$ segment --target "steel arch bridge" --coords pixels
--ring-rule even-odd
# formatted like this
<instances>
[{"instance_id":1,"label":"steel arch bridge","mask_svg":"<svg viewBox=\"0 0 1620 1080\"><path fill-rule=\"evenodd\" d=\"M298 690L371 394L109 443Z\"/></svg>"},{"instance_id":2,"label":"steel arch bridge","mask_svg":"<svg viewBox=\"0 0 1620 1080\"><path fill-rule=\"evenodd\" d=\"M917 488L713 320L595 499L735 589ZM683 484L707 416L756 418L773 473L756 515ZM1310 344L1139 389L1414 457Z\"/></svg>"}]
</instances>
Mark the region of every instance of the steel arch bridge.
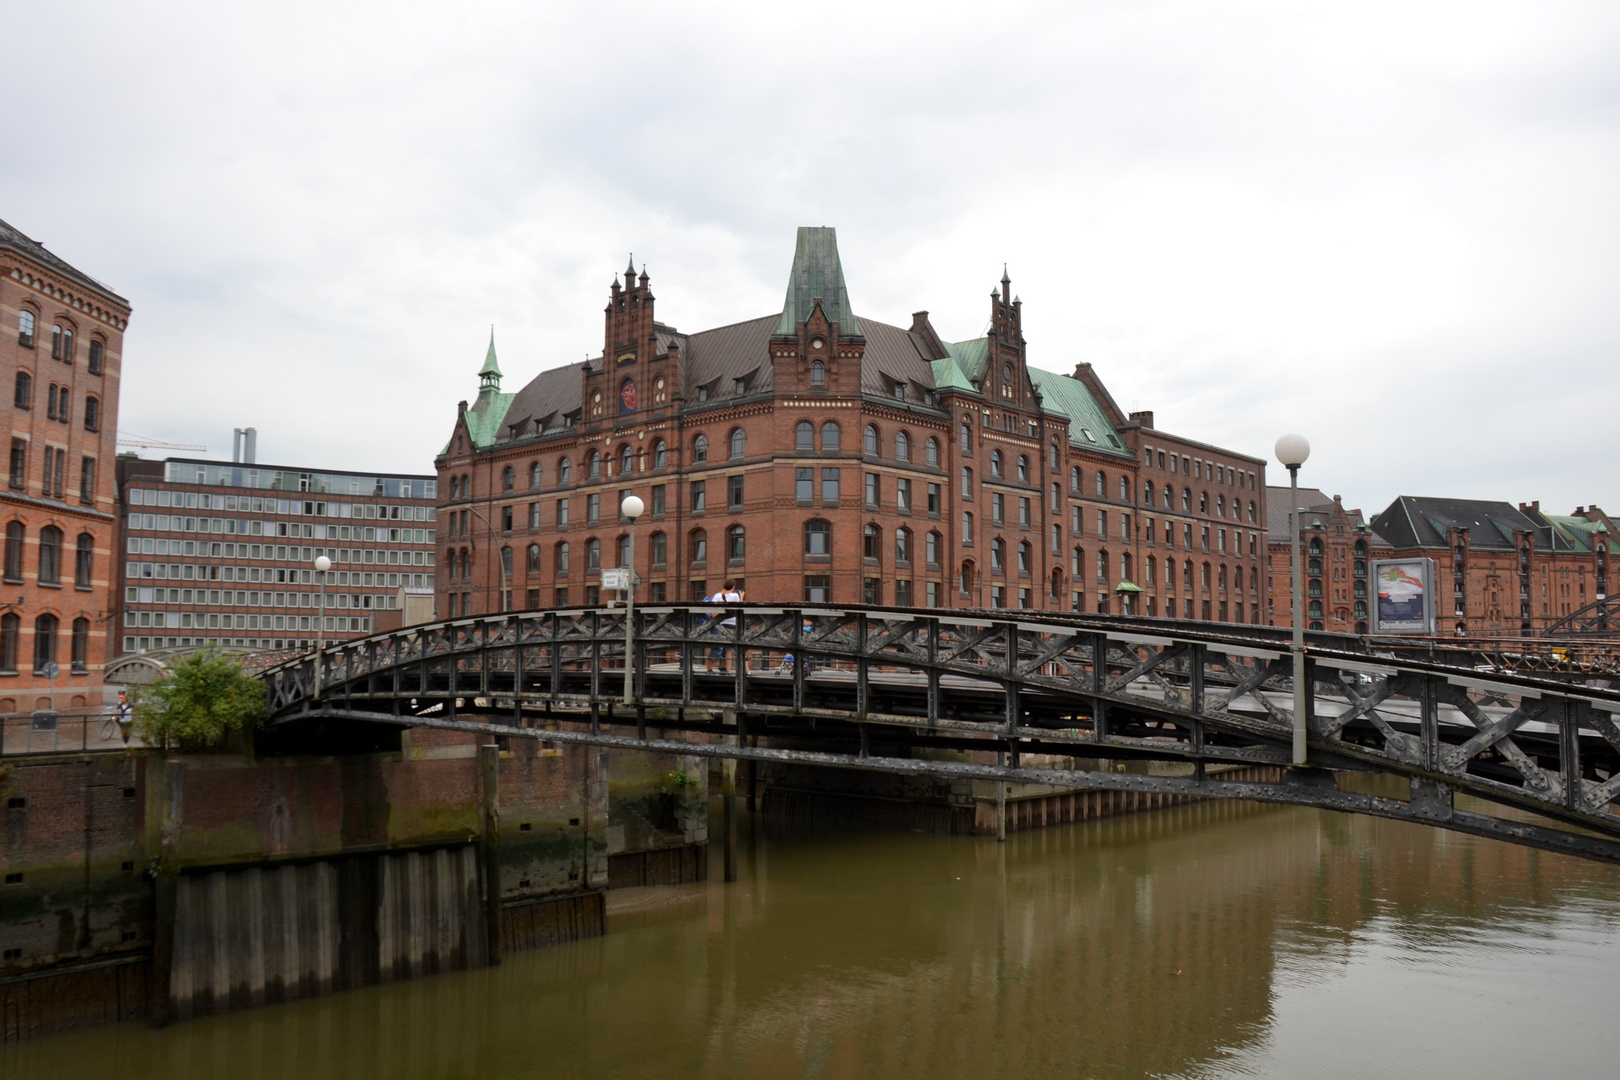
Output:
<instances>
[{"instance_id":1,"label":"steel arch bridge","mask_svg":"<svg viewBox=\"0 0 1620 1080\"><path fill-rule=\"evenodd\" d=\"M1312 634L1305 649L1310 768L1286 768L1279 783L1225 781L1207 765L1289 765L1292 739L1292 659L1285 630L1144 619L842 607L689 605L635 609L632 702L623 703L626 619L623 608L537 611L428 624L335 645L266 670L273 733L416 726L625 749L964 778L1044 783L1075 789L1135 790L1303 805L1421 823L1600 860L1620 863L1620 692L1537 676L1509 675L1368 651L1352 638ZM1335 772L1386 774L1407 780L1411 797L1397 800L1340 788ZM1179 775L1052 767L1050 758L1172 761ZM1457 794L1509 808L1506 817L1457 806Z\"/></svg>"},{"instance_id":2,"label":"steel arch bridge","mask_svg":"<svg viewBox=\"0 0 1620 1080\"><path fill-rule=\"evenodd\" d=\"M1552 624L1540 632L1540 636L1546 638L1603 636L1612 638L1620 635L1620 600L1605 596L1591 602Z\"/></svg>"}]
</instances>

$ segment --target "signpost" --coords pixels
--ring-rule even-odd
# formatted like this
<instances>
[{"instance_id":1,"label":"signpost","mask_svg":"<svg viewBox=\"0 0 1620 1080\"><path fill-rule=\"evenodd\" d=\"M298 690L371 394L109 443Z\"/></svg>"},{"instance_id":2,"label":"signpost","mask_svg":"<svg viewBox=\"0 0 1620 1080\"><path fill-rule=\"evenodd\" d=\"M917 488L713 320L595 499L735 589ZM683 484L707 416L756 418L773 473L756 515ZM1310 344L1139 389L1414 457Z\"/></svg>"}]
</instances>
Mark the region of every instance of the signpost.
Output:
<instances>
[{"instance_id":1,"label":"signpost","mask_svg":"<svg viewBox=\"0 0 1620 1080\"><path fill-rule=\"evenodd\" d=\"M1420 634L1433 635L1437 626L1437 607L1435 591L1435 562L1427 557L1373 560L1371 564L1371 580L1374 586L1372 618L1370 624L1370 634L1387 636Z\"/></svg>"}]
</instances>

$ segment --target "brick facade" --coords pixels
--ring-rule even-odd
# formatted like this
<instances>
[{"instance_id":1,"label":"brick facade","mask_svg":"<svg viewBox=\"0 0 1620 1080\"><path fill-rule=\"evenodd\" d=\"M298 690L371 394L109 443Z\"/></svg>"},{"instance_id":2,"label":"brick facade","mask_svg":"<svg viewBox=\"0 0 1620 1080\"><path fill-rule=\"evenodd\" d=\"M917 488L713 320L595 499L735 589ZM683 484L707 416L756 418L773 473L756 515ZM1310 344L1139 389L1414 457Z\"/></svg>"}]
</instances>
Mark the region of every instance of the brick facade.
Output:
<instances>
[{"instance_id":1,"label":"brick facade","mask_svg":"<svg viewBox=\"0 0 1620 1080\"><path fill-rule=\"evenodd\" d=\"M116 565L113 462L115 454L123 335L131 311L128 302L0 220L0 378L12 400L7 484L0 487L6 535L0 590L0 715L46 709L51 702L50 681L38 670L53 659L61 669L54 686L56 707L62 712L99 708L115 605L112 590Z\"/></svg>"},{"instance_id":2,"label":"brick facade","mask_svg":"<svg viewBox=\"0 0 1620 1080\"><path fill-rule=\"evenodd\" d=\"M619 566L629 530L616 508L632 492L648 505L634 532L641 602L701 599L734 578L749 600L1121 612L1259 622L1265 461L1155 430L1151 413L1123 414L1087 363L1068 377L1030 366L1018 300L1006 275L990 296L987 334L968 342L944 343L921 310L905 329L853 315L831 229L801 229L784 310L776 314L687 335L657 320L649 276L630 269L610 289L602 354L589 362L544 371L516 394L504 394L492 341L473 403L461 402L455 427L439 459L441 573L436 577L440 617L599 602L600 568Z\"/></svg>"}]
</instances>

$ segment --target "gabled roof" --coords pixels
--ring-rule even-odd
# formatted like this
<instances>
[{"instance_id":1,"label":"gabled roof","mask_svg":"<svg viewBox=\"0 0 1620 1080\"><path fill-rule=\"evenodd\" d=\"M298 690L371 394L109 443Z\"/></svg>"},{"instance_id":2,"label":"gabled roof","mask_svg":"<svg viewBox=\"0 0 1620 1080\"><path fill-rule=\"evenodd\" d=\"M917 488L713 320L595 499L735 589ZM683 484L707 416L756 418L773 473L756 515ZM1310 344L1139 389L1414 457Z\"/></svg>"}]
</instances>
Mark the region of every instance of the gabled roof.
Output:
<instances>
[{"instance_id":1,"label":"gabled roof","mask_svg":"<svg viewBox=\"0 0 1620 1080\"><path fill-rule=\"evenodd\" d=\"M1068 417L1070 443L1074 446L1111 455L1134 459L1134 452L1127 447L1090 390L1082 383L1072 378L1028 367L1029 378L1042 396L1044 409L1049 413Z\"/></svg>"},{"instance_id":2,"label":"gabled roof","mask_svg":"<svg viewBox=\"0 0 1620 1080\"><path fill-rule=\"evenodd\" d=\"M1528 531L1535 534L1534 544L1537 549L1549 550L1554 546L1550 526L1536 521L1506 502L1402 496L1373 519L1373 527L1397 549L1449 547L1447 530L1451 528L1468 529L1470 548L1510 551L1515 550L1514 531Z\"/></svg>"},{"instance_id":3,"label":"gabled roof","mask_svg":"<svg viewBox=\"0 0 1620 1080\"><path fill-rule=\"evenodd\" d=\"M835 227L798 227L796 248L783 309L775 329L777 335L794 335L799 324L809 319L816 298L822 299L822 310L830 322L838 324L844 337L855 335L856 318L851 307L838 253Z\"/></svg>"},{"instance_id":4,"label":"gabled roof","mask_svg":"<svg viewBox=\"0 0 1620 1080\"><path fill-rule=\"evenodd\" d=\"M540 373L512 396L498 429L497 439L508 442L513 436L508 429L514 424L519 425L518 438L529 437L565 427L564 418L581 408L582 374L580 364L566 364Z\"/></svg>"},{"instance_id":5,"label":"gabled roof","mask_svg":"<svg viewBox=\"0 0 1620 1080\"><path fill-rule=\"evenodd\" d=\"M93 289L108 298L128 307L128 301L104 284L77 269L45 248L43 244L30 238L4 220L0 220L0 247L9 248L30 259L53 270L85 287Z\"/></svg>"}]
</instances>

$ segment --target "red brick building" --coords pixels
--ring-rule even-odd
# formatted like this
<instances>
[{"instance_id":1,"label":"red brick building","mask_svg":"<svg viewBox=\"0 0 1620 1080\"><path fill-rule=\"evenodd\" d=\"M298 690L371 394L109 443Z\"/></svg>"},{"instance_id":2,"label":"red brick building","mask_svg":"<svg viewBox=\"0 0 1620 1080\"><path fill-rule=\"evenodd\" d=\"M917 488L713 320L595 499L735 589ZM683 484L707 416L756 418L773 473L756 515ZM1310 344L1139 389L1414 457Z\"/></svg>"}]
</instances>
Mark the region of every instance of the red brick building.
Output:
<instances>
[{"instance_id":1,"label":"red brick building","mask_svg":"<svg viewBox=\"0 0 1620 1080\"><path fill-rule=\"evenodd\" d=\"M1368 632L1371 599L1369 561L1393 554L1388 542L1374 532L1359 509L1345 510L1340 496L1329 497L1319 489L1299 488L1301 548L1307 569L1303 589L1309 630L1361 634ZM1269 512L1266 577L1267 622L1275 626L1291 627L1293 619L1289 487L1271 487L1268 499Z\"/></svg>"},{"instance_id":2,"label":"red brick building","mask_svg":"<svg viewBox=\"0 0 1620 1080\"><path fill-rule=\"evenodd\" d=\"M55 661L61 672L55 680L56 705L61 711L92 708L101 704L102 679L116 607L111 589L115 566L114 461L123 335L131 311L128 301L0 220L0 378L12 392L8 482L0 491L5 521L5 545L0 580L0 714L46 709L51 699L45 665Z\"/></svg>"},{"instance_id":3,"label":"red brick building","mask_svg":"<svg viewBox=\"0 0 1620 1080\"><path fill-rule=\"evenodd\" d=\"M643 603L702 598L734 578L750 600L1132 612L1210 620L1260 622L1265 461L1157 431L1150 412L1123 414L1088 363L1067 376L1030 366L1021 308L1006 276L989 296L987 333L966 342L944 342L920 310L904 328L854 314L831 228L801 228L782 311L690 334L658 320L648 275L631 267L610 288L601 356L540 373L515 394L505 394L492 340L473 403L462 402L449 440L439 456L440 616L599 602L600 569L624 565L630 532L617 507L632 492L648 505L636 528L635 559Z\"/></svg>"}]
</instances>

